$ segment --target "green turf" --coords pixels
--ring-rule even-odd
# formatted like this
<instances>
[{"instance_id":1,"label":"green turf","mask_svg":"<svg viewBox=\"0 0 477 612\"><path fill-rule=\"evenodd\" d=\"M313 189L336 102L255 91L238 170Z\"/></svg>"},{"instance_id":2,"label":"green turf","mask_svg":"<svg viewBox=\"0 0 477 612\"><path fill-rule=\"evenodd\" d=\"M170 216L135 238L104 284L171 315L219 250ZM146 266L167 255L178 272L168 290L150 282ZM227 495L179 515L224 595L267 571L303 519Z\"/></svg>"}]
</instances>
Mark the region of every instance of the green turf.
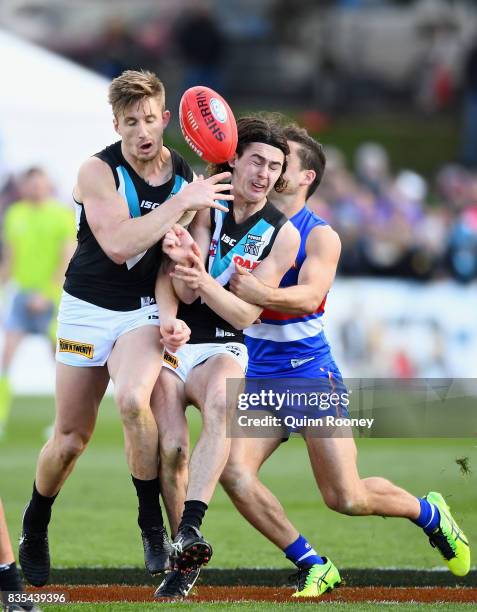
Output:
<instances>
[{"instance_id":1,"label":"green turf","mask_svg":"<svg viewBox=\"0 0 477 612\"><path fill-rule=\"evenodd\" d=\"M197 603L191 602L139 603L109 603L99 604L92 603L43 606L49 612L119 612L157 611L159 606L169 609L194 611L209 610L242 610L264 612L277 610L294 609L302 611L320 609L324 612L332 611L359 612L374 612L378 610L384 610L388 612L414 612L421 609L431 612L437 611L442 612L469 612L474 608L474 604L438 603L427 604L417 603L388 604L380 602L375 604L369 603L305 603L301 602L279 603L250 602L230 603Z\"/></svg>"},{"instance_id":2,"label":"green turf","mask_svg":"<svg viewBox=\"0 0 477 612\"><path fill-rule=\"evenodd\" d=\"M143 566L142 548L136 523L136 498L129 476L122 448L122 434L117 413L108 399L102 406L95 437L55 503L50 535L53 562L55 567L98 566ZM371 517L361 518L338 515L325 507L316 488L301 439L295 439L283 445L264 467L263 478L283 503L291 519L322 553L329 555L340 567L405 567L428 568L441 566L440 558L416 527L406 520ZM359 440L359 465L362 476L381 475L389 478L416 494L423 494L430 490L439 490L447 497L458 520L472 542L477 541L477 491L475 474L462 475L455 460L463 456L469 456L471 469L477 465L477 447L473 439L377 440ZM36 460L42 441L43 428L51 421L53 403L51 398L18 398L15 403L7 439L0 444L0 494L3 498L13 539L19 535L22 510L30 494ZM214 545L215 553L210 567L288 567L284 556L248 525L233 508L221 489L217 490L204 525L204 532ZM191 411L193 432L197 432L198 420L196 411Z\"/></svg>"}]
</instances>

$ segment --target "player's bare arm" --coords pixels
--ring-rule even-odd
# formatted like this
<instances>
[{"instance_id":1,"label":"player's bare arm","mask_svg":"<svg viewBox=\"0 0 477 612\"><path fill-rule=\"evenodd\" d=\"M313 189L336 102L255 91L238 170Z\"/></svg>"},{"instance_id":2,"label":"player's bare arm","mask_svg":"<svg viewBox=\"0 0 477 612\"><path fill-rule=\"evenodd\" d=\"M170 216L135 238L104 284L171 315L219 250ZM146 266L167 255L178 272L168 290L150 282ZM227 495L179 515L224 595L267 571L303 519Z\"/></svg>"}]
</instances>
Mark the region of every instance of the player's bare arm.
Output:
<instances>
[{"instance_id":1,"label":"player's bare arm","mask_svg":"<svg viewBox=\"0 0 477 612\"><path fill-rule=\"evenodd\" d=\"M211 309L237 329L243 329L251 325L258 317L263 307L246 302L227 290L208 274L200 257L197 248L193 246L194 252L192 268L176 264L174 277L183 281L191 287L196 289L198 294ZM267 281L272 287L276 287L287 270L292 266L297 254L300 240L298 232L290 223L286 223L279 232L272 249L270 253L252 273L259 279ZM246 275L251 274L242 268L238 268L240 274Z\"/></svg>"},{"instance_id":2,"label":"player's bare arm","mask_svg":"<svg viewBox=\"0 0 477 612\"><path fill-rule=\"evenodd\" d=\"M162 238L165 234L180 218L187 211L213 207L226 210L217 200L232 200L233 196L229 193L231 185L219 182L230 177L230 173L224 173L205 179L194 181L146 216L130 219L126 202L117 192L113 176L107 164L96 158L90 158L80 168L77 185L75 189L75 198L83 203L87 219L92 231L106 255L116 263L121 264L149 248Z\"/></svg>"},{"instance_id":3,"label":"player's bare arm","mask_svg":"<svg viewBox=\"0 0 477 612\"><path fill-rule=\"evenodd\" d=\"M185 322L177 318L178 299L173 289L171 280L169 273L172 269L172 263L169 261L163 261L156 280L155 293L156 301L158 305L158 309L161 314L160 319L161 323L160 328L162 338L162 342L167 350L171 352L176 352L183 344L187 343L190 337L190 329Z\"/></svg>"},{"instance_id":4,"label":"player's bare arm","mask_svg":"<svg viewBox=\"0 0 477 612\"><path fill-rule=\"evenodd\" d=\"M211 233L210 214L207 208L196 214L189 228L190 232L179 225L174 225L164 238L163 245L163 251L176 263L186 266L191 266L191 250L194 240L199 248L202 261L205 262L210 247ZM182 302L189 304L196 300L198 296L197 290L192 288L184 282L177 278L173 278L174 291Z\"/></svg>"},{"instance_id":5,"label":"player's bare arm","mask_svg":"<svg viewBox=\"0 0 477 612\"><path fill-rule=\"evenodd\" d=\"M341 249L341 243L337 233L328 226L318 226L311 231L307 239L306 248L306 258L301 269L296 286L281 288L272 287L268 282L260 282L256 276L252 275L235 274L230 281L230 288L236 295L245 300L254 302L265 308L287 313L301 315L315 312L331 287L335 277Z\"/></svg>"}]
</instances>

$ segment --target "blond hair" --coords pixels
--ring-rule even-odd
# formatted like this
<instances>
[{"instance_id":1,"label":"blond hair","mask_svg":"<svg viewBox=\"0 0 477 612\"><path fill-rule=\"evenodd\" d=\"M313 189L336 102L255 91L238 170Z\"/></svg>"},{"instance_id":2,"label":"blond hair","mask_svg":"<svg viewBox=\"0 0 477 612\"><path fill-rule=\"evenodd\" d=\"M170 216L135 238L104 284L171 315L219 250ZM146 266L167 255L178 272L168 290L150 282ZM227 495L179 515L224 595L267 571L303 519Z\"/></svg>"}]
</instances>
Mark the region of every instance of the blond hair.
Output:
<instances>
[{"instance_id":1,"label":"blond hair","mask_svg":"<svg viewBox=\"0 0 477 612\"><path fill-rule=\"evenodd\" d=\"M131 104L141 102L144 98L153 97L160 97L163 108L165 105L165 89L163 83L153 72L141 70L142 71L126 70L118 77L111 82L109 89L108 100L112 107L113 113L116 118L128 108Z\"/></svg>"}]
</instances>

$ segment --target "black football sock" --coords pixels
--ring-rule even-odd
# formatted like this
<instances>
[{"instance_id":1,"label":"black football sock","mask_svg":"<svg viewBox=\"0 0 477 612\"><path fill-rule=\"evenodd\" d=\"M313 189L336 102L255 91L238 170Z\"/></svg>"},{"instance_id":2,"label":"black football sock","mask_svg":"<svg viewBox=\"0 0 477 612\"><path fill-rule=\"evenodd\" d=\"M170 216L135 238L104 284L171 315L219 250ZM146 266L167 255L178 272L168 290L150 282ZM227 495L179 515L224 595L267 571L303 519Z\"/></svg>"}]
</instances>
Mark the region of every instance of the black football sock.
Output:
<instances>
[{"instance_id":1,"label":"black football sock","mask_svg":"<svg viewBox=\"0 0 477 612\"><path fill-rule=\"evenodd\" d=\"M8 605L7 593L11 592L18 593L24 592L24 586L18 569L15 562L11 562L13 563L0 565L0 604L2 600L6 610L9 609ZM21 609L27 611L35 609L33 604L22 602Z\"/></svg>"},{"instance_id":2,"label":"black football sock","mask_svg":"<svg viewBox=\"0 0 477 612\"><path fill-rule=\"evenodd\" d=\"M200 529L205 513L209 506L203 502L199 500L186 500L184 510L179 527L179 531L184 525L190 525L199 529Z\"/></svg>"},{"instance_id":3,"label":"black football sock","mask_svg":"<svg viewBox=\"0 0 477 612\"><path fill-rule=\"evenodd\" d=\"M33 487L32 497L25 511L23 522L23 527L26 532L42 532L46 531L51 518L52 506L57 496L57 494L51 497L44 496L39 493L34 482Z\"/></svg>"},{"instance_id":4,"label":"black football sock","mask_svg":"<svg viewBox=\"0 0 477 612\"><path fill-rule=\"evenodd\" d=\"M9 591L23 591L24 589L20 574L15 562L11 562L13 563L0 565L0 591L8 592Z\"/></svg>"},{"instance_id":5,"label":"black football sock","mask_svg":"<svg viewBox=\"0 0 477 612\"><path fill-rule=\"evenodd\" d=\"M159 527L163 526L163 517L159 501L160 489L160 485L159 478L148 480L141 480L131 475L134 486L135 486L139 503L138 512L138 523L142 531L154 527Z\"/></svg>"}]
</instances>

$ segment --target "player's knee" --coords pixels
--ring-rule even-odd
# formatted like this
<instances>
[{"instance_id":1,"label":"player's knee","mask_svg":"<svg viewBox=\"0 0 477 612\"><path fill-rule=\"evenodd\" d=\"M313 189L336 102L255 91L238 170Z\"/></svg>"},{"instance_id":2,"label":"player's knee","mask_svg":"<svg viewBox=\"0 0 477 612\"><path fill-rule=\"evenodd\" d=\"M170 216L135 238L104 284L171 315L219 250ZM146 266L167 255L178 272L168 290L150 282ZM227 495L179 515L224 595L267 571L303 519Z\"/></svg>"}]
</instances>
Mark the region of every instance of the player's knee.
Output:
<instances>
[{"instance_id":1,"label":"player's knee","mask_svg":"<svg viewBox=\"0 0 477 612\"><path fill-rule=\"evenodd\" d=\"M168 440L161 440L159 449L160 453L160 462L169 468L178 471L185 469L188 465L189 453L189 444L187 438L177 437L169 437Z\"/></svg>"},{"instance_id":2,"label":"player's knee","mask_svg":"<svg viewBox=\"0 0 477 612\"><path fill-rule=\"evenodd\" d=\"M250 491L253 485L254 475L249 471L245 469L243 465L238 465L231 463L227 463L221 475L220 482L231 499L235 501L239 501L242 499L249 499Z\"/></svg>"},{"instance_id":3,"label":"player's knee","mask_svg":"<svg viewBox=\"0 0 477 612\"><path fill-rule=\"evenodd\" d=\"M206 428L217 429L221 429L225 426L226 420L226 397L221 393L208 398L205 404L202 408L203 427Z\"/></svg>"},{"instance_id":4,"label":"player's knee","mask_svg":"<svg viewBox=\"0 0 477 612\"><path fill-rule=\"evenodd\" d=\"M132 424L140 420L145 410L149 410L149 403L150 399L141 387L137 386L138 387L119 387L115 392L115 399L120 412L121 418L125 425Z\"/></svg>"},{"instance_id":5,"label":"player's knee","mask_svg":"<svg viewBox=\"0 0 477 612\"><path fill-rule=\"evenodd\" d=\"M368 506L366 498L362 493L342 490L344 491L331 491L324 495L325 502L330 509L340 513L352 516L367 515L368 513Z\"/></svg>"},{"instance_id":6,"label":"player's knee","mask_svg":"<svg viewBox=\"0 0 477 612\"><path fill-rule=\"evenodd\" d=\"M73 461L77 459L83 452L89 440L89 436L76 432L72 432L65 434L56 434L54 439L57 447L58 455L59 460L64 467L68 466Z\"/></svg>"}]
</instances>

